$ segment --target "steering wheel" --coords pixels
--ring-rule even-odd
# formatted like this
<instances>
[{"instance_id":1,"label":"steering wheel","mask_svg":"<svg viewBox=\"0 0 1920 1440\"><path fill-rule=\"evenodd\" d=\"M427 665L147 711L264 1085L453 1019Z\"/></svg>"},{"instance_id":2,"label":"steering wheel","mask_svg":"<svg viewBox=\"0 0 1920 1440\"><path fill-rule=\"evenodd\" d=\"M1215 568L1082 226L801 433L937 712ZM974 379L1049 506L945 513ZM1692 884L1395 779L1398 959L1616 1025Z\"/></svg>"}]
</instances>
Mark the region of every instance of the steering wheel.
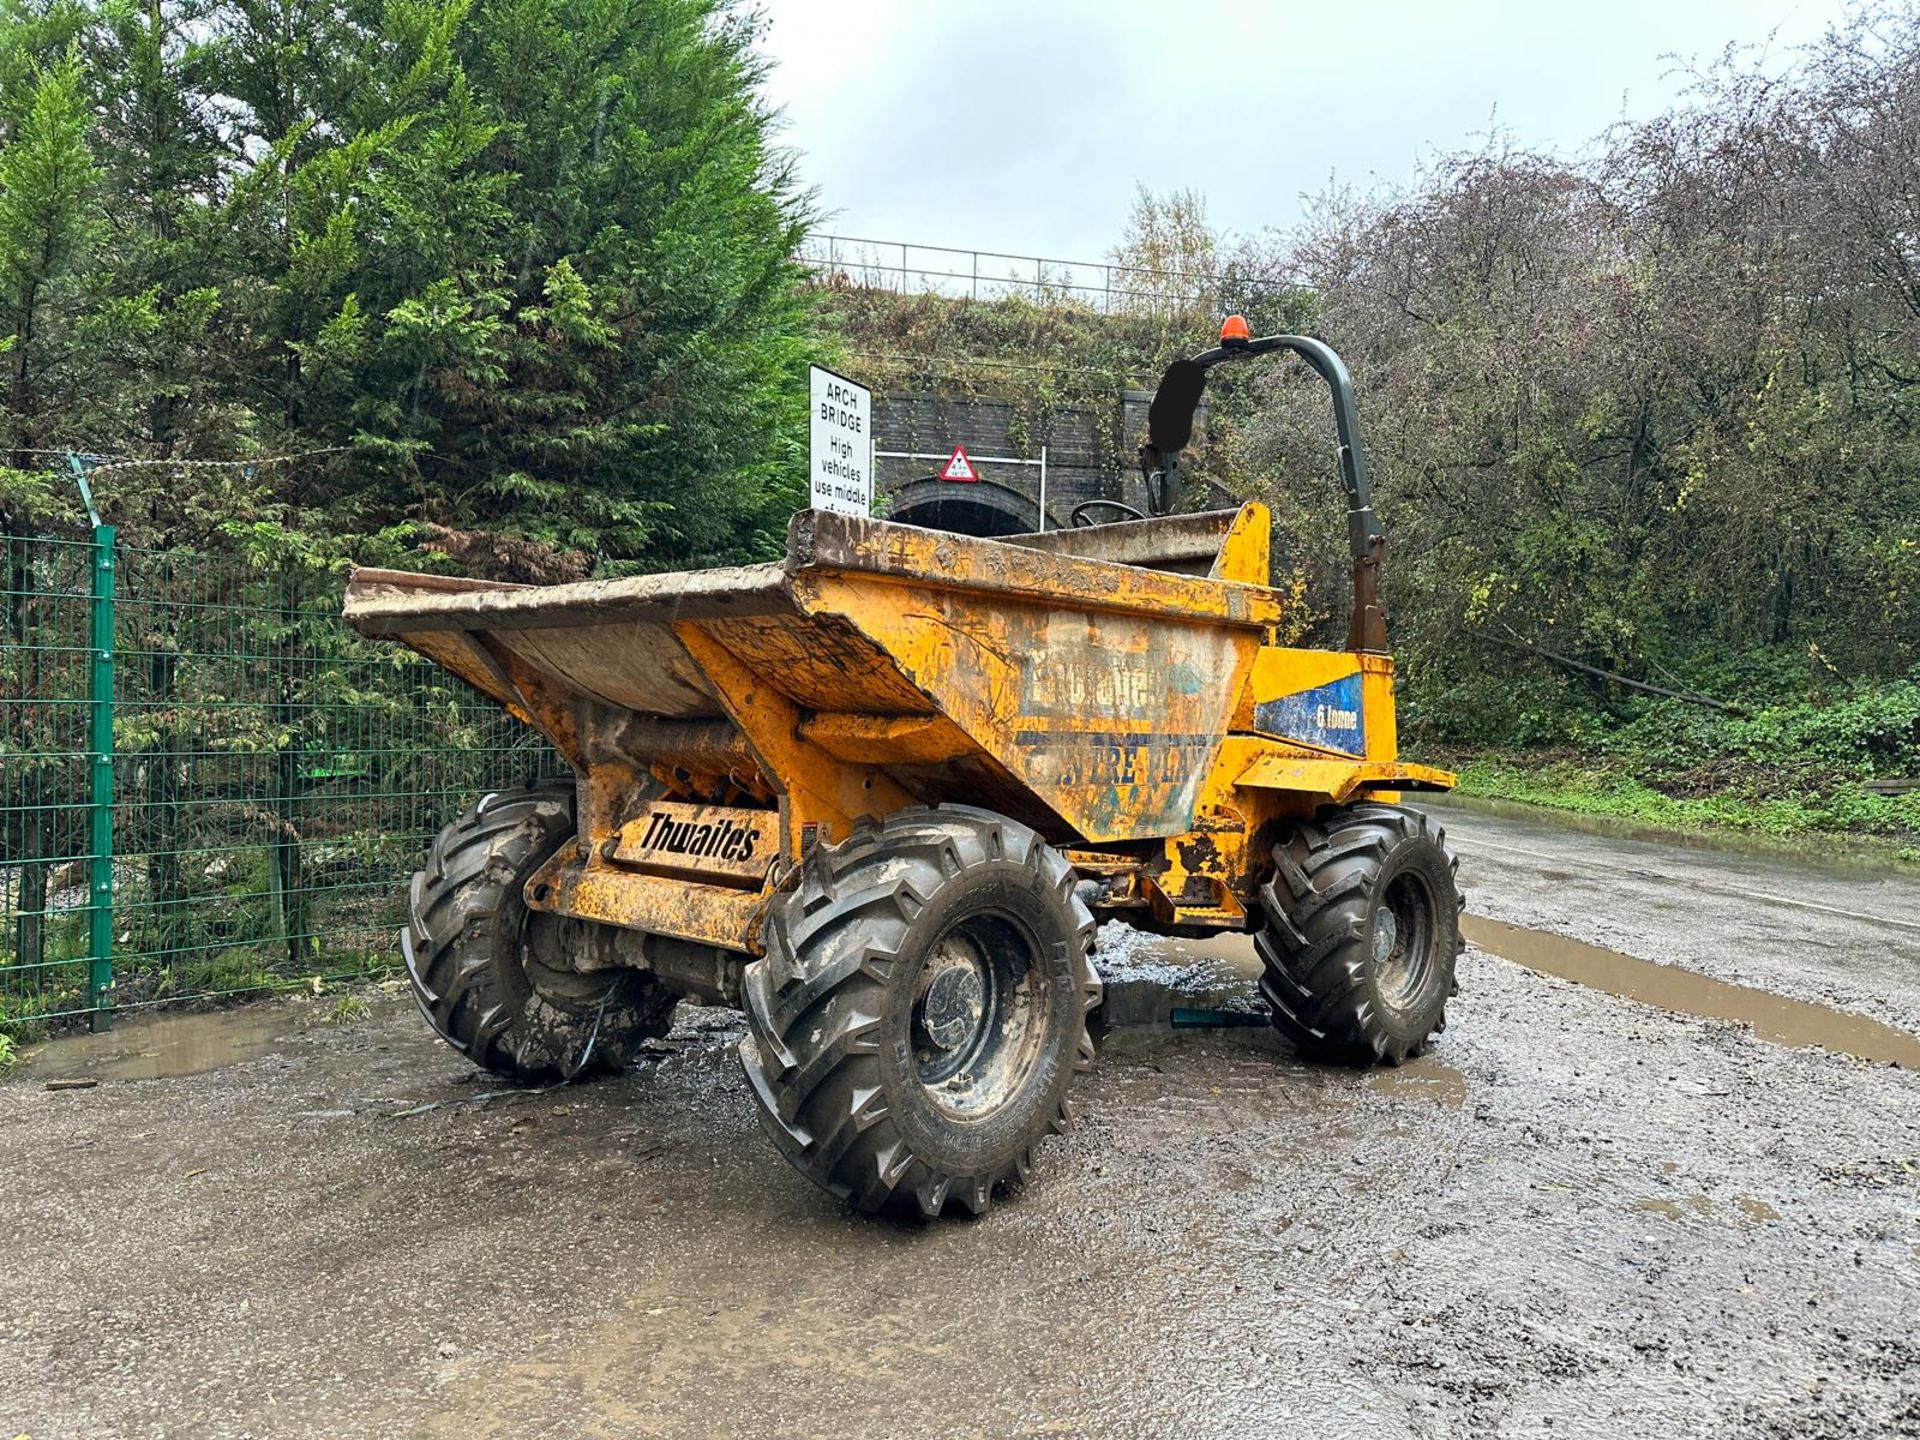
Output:
<instances>
[{"instance_id":1,"label":"steering wheel","mask_svg":"<svg viewBox=\"0 0 1920 1440\"><path fill-rule=\"evenodd\" d=\"M1129 505L1115 500L1097 498L1084 501L1074 507L1070 513L1070 522L1074 527L1085 528L1104 523L1117 523L1113 521L1102 522L1092 518L1089 512L1103 509L1119 512L1119 518L1132 521L1145 521L1148 517Z\"/></svg>"}]
</instances>

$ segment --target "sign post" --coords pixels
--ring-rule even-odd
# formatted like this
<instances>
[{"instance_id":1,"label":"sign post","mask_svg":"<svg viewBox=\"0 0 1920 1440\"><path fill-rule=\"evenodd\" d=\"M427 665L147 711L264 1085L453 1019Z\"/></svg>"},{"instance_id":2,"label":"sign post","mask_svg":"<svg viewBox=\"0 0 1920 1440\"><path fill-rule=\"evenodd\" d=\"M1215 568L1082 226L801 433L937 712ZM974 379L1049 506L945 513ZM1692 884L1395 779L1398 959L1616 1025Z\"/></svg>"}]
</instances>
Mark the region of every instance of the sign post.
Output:
<instances>
[{"instance_id":1,"label":"sign post","mask_svg":"<svg viewBox=\"0 0 1920 1440\"><path fill-rule=\"evenodd\" d=\"M810 366L810 503L813 508L867 517L872 513L873 471L871 428L871 394L868 389L836 373L817 366Z\"/></svg>"}]
</instances>

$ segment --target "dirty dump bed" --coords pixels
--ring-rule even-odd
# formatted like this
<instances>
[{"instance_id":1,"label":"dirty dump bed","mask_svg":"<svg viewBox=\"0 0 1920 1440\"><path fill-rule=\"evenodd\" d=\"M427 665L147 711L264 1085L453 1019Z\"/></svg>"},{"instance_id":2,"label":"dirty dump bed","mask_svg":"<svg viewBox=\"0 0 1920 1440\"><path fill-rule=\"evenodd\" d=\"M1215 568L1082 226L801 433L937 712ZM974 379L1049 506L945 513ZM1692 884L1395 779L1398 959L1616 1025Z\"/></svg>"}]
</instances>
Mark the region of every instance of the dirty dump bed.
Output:
<instances>
[{"instance_id":1,"label":"dirty dump bed","mask_svg":"<svg viewBox=\"0 0 1920 1440\"><path fill-rule=\"evenodd\" d=\"M774 563L546 587L500 585L379 570L357 570L347 590L345 619L363 635L394 638L439 663L547 733L577 769L606 764L757 773L777 793L808 769L808 751L865 775L858 783L922 801L969 800L1028 820L1054 836L1096 841L1182 833L1191 826L1197 786L1214 761L1265 628L1279 620L1278 600L1267 586L1265 516L1250 509L991 541L809 510L793 517L785 558Z\"/></svg>"}]
</instances>

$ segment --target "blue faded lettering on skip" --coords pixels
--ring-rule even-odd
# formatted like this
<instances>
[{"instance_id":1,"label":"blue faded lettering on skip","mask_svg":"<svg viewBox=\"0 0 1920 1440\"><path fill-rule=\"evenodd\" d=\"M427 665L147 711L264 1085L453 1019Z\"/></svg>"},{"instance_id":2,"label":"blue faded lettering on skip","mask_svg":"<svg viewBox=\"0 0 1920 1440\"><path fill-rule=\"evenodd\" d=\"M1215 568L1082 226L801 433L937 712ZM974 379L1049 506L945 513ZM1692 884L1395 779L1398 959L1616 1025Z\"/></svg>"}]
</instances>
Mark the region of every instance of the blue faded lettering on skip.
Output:
<instances>
[{"instance_id":1,"label":"blue faded lettering on skip","mask_svg":"<svg viewBox=\"0 0 1920 1440\"><path fill-rule=\"evenodd\" d=\"M1180 661L1173 665L1169 672L1169 685L1175 693L1185 696L1197 695L1207 686L1208 674L1188 661Z\"/></svg>"},{"instance_id":2,"label":"blue faded lettering on skip","mask_svg":"<svg viewBox=\"0 0 1920 1440\"><path fill-rule=\"evenodd\" d=\"M1357 755L1364 753L1361 675L1353 674L1314 688L1262 702L1256 707L1255 726L1263 732Z\"/></svg>"}]
</instances>

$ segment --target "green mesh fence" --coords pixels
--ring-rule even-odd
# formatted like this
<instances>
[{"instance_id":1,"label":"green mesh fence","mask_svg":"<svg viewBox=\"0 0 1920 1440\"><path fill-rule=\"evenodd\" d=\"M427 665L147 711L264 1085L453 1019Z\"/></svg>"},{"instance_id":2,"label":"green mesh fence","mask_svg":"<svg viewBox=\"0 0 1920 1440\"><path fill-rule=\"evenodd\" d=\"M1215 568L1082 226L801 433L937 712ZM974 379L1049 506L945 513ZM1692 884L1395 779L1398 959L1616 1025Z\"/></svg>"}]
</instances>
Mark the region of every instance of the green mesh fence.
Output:
<instances>
[{"instance_id":1,"label":"green mesh fence","mask_svg":"<svg viewBox=\"0 0 1920 1440\"><path fill-rule=\"evenodd\" d=\"M158 1005L382 971L395 965L406 881L433 833L478 794L553 772L559 763L545 742L437 667L395 647L364 642L341 625L338 572L230 556L115 546L107 542L38 537L6 539L0 639L0 1027L16 1029ZM111 764L97 763L110 736Z\"/></svg>"}]
</instances>

